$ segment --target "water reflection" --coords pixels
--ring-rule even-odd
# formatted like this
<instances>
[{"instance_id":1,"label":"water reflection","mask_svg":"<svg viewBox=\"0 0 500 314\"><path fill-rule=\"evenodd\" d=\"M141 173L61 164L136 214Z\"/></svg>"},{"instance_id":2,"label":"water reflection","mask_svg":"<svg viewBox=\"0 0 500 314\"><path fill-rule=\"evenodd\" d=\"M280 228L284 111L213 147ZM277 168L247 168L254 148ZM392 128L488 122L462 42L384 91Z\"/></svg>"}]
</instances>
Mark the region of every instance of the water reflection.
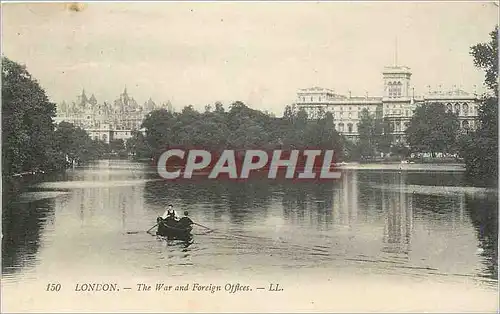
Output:
<instances>
[{"instance_id":1,"label":"water reflection","mask_svg":"<svg viewBox=\"0 0 500 314\"><path fill-rule=\"evenodd\" d=\"M32 202L21 202L20 197L11 196L3 198L2 217L2 273L12 273L20 271L24 268L30 268L34 265L41 243L40 238L45 226L54 224L54 199L45 199Z\"/></svg>"},{"instance_id":2,"label":"water reflection","mask_svg":"<svg viewBox=\"0 0 500 314\"><path fill-rule=\"evenodd\" d=\"M385 224L383 241L385 245L383 251L387 253L401 253L407 255L410 250L411 236L413 229L413 204L412 195L403 192L403 188L407 180L406 174L404 173L394 178L393 182L401 187L402 192L388 191L383 191L382 198L382 210L385 214Z\"/></svg>"},{"instance_id":3,"label":"water reflection","mask_svg":"<svg viewBox=\"0 0 500 314\"><path fill-rule=\"evenodd\" d=\"M392 171L373 171L345 170L340 180L329 182L276 182L265 180L242 182L203 180L192 182L168 182L156 179L152 170L146 165L124 161L106 161L73 170L53 181L31 187L30 192L42 193L34 198L4 202L3 213L2 273L23 272L34 265L46 272L72 268L81 273L95 273L97 269L119 267L138 270L184 267L225 271L232 268L261 269L268 267L347 267L350 272L360 267L404 275L406 270L411 269L419 275L448 275L497 277L498 229L497 196L460 192L461 177L456 173L433 174ZM171 202L180 213L186 208L193 220L216 229L212 234L198 229L189 241L171 241L144 234ZM453 192L444 194L431 192L454 182ZM62 189L64 196L57 196Z\"/></svg>"},{"instance_id":4,"label":"water reflection","mask_svg":"<svg viewBox=\"0 0 500 314\"><path fill-rule=\"evenodd\" d=\"M467 211L470 216L480 243L479 244L479 252L483 260L484 267L480 273L483 274L492 279L498 279L498 211L491 209L498 208L498 198L492 197L487 199L481 198L467 197L465 201Z\"/></svg>"}]
</instances>

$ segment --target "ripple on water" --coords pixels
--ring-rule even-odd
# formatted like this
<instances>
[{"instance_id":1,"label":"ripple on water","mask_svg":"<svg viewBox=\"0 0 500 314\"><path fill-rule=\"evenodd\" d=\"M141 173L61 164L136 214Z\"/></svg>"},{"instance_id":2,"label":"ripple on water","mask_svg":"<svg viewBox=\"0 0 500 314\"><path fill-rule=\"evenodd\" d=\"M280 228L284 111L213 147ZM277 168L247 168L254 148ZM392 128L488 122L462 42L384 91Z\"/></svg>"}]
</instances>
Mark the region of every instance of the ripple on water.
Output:
<instances>
[{"instance_id":1,"label":"ripple on water","mask_svg":"<svg viewBox=\"0 0 500 314\"><path fill-rule=\"evenodd\" d=\"M69 192L59 191L41 191L37 192L26 192L22 194L21 195L18 200L18 202L23 203L28 203L39 200L54 198L62 196L69 194Z\"/></svg>"},{"instance_id":2,"label":"ripple on water","mask_svg":"<svg viewBox=\"0 0 500 314\"><path fill-rule=\"evenodd\" d=\"M46 182L35 185L39 188L52 189L77 189L100 188L118 187L131 186L137 186L146 184L147 182L156 181L162 181L158 179L145 179L141 180L133 180L99 181L68 181Z\"/></svg>"},{"instance_id":3,"label":"ripple on water","mask_svg":"<svg viewBox=\"0 0 500 314\"><path fill-rule=\"evenodd\" d=\"M450 195L465 194L478 196L490 194L498 193L497 189L474 187L458 186L435 186L413 185L407 185L385 184L381 185L375 184L370 184L371 188L377 189L396 192L405 193L412 193L424 195Z\"/></svg>"}]
</instances>

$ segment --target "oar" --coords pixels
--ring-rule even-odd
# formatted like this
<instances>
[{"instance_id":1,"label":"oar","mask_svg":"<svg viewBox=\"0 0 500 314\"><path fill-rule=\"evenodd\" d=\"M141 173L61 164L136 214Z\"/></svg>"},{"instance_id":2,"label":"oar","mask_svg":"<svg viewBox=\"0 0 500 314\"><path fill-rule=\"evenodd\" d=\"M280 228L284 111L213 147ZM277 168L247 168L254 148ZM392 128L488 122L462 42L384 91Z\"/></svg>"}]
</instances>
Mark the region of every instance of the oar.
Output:
<instances>
[{"instance_id":1,"label":"oar","mask_svg":"<svg viewBox=\"0 0 500 314\"><path fill-rule=\"evenodd\" d=\"M195 222L192 223L199 226L213 231L211 228L205 226Z\"/></svg>"},{"instance_id":2,"label":"oar","mask_svg":"<svg viewBox=\"0 0 500 314\"><path fill-rule=\"evenodd\" d=\"M149 233L149 231L150 231L158 225L158 223L157 223L148 230L145 232Z\"/></svg>"}]
</instances>

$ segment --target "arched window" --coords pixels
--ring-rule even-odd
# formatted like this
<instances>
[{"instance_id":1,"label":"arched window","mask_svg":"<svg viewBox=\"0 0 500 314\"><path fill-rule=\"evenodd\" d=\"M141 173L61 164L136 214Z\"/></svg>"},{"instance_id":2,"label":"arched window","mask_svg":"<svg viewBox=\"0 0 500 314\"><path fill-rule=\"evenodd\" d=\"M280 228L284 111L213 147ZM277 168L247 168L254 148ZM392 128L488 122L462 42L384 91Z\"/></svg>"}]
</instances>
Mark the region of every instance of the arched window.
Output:
<instances>
[{"instance_id":1,"label":"arched window","mask_svg":"<svg viewBox=\"0 0 500 314\"><path fill-rule=\"evenodd\" d=\"M467 103L463 103L463 109L464 115L467 115L469 111L469 108Z\"/></svg>"},{"instance_id":2,"label":"arched window","mask_svg":"<svg viewBox=\"0 0 500 314\"><path fill-rule=\"evenodd\" d=\"M454 109L456 114L459 115L460 113L460 104L456 103L455 102Z\"/></svg>"},{"instance_id":3,"label":"arched window","mask_svg":"<svg viewBox=\"0 0 500 314\"><path fill-rule=\"evenodd\" d=\"M400 121L396 122L396 127L395 131L400 131L400 122L398 122Z\"/></svg>"},{"instance_id":4,"label":"arched window","mask_svg":"<svg viewBox=\"0 0 500 314\"><path fill-rule=\"evenodd\" d=\"M353 125L350 123L348 125L348 133L352 133L353 129Z\"/></svg>"},{"instance_id":5,"label":"arched window","mask_svg":"<svg viewBox=\"0 0 500 314\"><path fill-rule=\"evenodd\" d=\"M449 103L447 103L446 107L447 111L450 111L451 113L452 109L452 105Z\"/></svg>"},{"instance_id":6,"label":"arched window","mask_svg":"<svg viewBox=\"0 0 500 314\"><path fill-rule=\"evenodd\" d=\"M339 123L338 127L340 132L343 132L344 130L344 124L343 123Z\"/></svg>"},{"instance_id":7,"label":"arched window","mask_svg":"<svg viewBox=\"0 0 500 314\"><path fill-rule=\"evenodd\" d=\"M465 119L462 123L462 127L465 129L469 129L469 122L466 120Z\"/></svg>"}]
</instances>

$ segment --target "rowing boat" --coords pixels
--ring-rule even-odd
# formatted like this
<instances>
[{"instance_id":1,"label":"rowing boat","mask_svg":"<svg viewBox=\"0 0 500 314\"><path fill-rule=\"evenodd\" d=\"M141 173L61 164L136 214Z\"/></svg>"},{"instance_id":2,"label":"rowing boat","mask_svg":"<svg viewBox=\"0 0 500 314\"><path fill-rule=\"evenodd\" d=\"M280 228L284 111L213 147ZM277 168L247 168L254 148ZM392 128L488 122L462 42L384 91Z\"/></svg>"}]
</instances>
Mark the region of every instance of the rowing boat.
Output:
<instances>
[{"instance_id":1,"label":"rowing boat","mask_svg":"<svg viewBox=\"0 0 500 314\"><path fill-rule=\"evenodd\" d=\"M192 226L179 226L178 222L172 221L161 220L158 224L157 235L166 237L174 239L186 239L191 237Z\"/></svg>"}]
</instances>

